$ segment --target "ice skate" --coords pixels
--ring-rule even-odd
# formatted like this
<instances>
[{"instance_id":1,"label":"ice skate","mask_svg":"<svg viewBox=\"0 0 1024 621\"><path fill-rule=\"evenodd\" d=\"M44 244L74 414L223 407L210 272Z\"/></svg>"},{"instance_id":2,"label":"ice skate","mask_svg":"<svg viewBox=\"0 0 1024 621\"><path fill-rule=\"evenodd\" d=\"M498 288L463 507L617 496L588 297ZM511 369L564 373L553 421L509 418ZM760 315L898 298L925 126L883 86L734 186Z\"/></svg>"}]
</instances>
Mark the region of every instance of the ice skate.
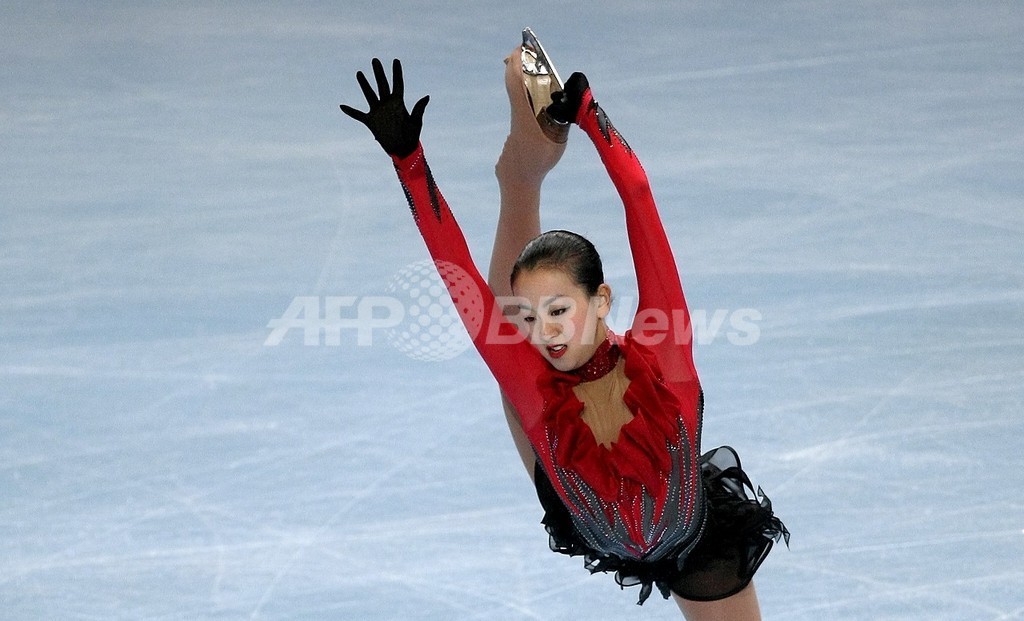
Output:
<instances>
[{"instance_id":1,"label":"ice skate","mask_svg":"<svg viewBox=\"0 0 1024 621\"><path fill-rule=\"evenodd\" d=\"M546 108L552 101L551 94L562 90L563 84L557 72L538 39L530 28L525 28L522 33L522 41L520 57L522 77L532 110L539 125L547 137L557 143L566 143L569 131L569 124L559 122L550 117L546 112Z\"/></svg>"}]
</instances>

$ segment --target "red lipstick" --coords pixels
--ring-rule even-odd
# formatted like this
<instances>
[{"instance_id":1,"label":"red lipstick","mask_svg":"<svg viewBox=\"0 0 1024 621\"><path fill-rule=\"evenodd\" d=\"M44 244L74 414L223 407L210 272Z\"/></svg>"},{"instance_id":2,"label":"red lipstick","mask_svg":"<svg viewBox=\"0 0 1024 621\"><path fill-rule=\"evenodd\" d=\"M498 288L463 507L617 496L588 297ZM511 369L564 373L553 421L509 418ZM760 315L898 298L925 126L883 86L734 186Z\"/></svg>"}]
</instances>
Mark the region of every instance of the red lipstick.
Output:
<instances>
[{"instance_id":1,"label":"red lipstick","mask_svg":"<svg viewBox=\"0 0 1024 621\"><path fill-rule=\"evenodd\" d=\"M547 346L547 351L550 357L554 359L557 359L563 356L567 351L567 345L553 345L551 346Z\"/></svg>"}]
</instances>

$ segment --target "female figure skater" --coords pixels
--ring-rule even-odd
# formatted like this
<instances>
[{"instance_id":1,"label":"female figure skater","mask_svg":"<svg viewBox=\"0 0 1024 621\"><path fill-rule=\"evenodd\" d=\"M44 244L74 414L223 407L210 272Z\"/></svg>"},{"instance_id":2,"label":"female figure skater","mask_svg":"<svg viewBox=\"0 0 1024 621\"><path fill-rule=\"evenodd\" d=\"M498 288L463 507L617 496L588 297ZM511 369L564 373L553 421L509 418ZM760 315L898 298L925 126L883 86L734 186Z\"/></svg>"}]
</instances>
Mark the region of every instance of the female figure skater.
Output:
<instances>
[{"instance_id":1,"label":"female figure skater","mask_svg":"<svg viewBox=\"0 0 1024 621\"><path fill-rule=\"evenodd\" d=\"M643 171L634 154L595 101L584 75L576 72L550 101L528 100L515 53L506 71L506 81L512 105L512 128L496 170L503 198L491 271L493 292L475 267L464 238L428 167L419 138L427 96L407 111L401 64L395 59L391 85L379 60L372 60L376 92L360 71L356 77L369 106L367 113L342 105L343 112L365 124L391 157L417 225L479 353L498 382L514 439L538 490L553 551L584 556L587 569L614 573L620 586L640 585L639 604L657 587L665 598L673 596L688 620L760 618L751 578L775 541L789 535L763 496L758 500L733 450L725 446L700 456L700 431L703 397L692 359L689 316L672 254ZM631 330L620 337L604 324L612 302L597 253L588 240L563 230L538 235L540 183L562 154L558 133L543 133L535 119L542 106L556 123L578 125L593 142L624 203L628 237L638 280L639 308Z\"/></svg>"}]
</instances>

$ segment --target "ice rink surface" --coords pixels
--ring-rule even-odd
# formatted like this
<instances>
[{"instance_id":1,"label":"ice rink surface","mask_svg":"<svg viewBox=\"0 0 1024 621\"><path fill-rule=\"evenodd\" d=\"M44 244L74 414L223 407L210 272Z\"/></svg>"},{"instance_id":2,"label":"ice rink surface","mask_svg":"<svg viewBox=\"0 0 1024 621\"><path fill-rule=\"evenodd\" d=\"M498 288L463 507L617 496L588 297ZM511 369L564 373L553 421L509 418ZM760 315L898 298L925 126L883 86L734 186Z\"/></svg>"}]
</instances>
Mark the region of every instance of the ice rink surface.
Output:
<instances>
[{"instance_id":1,"label":"ice rink surface","mask_svg":"<svg viewBox=\"0 0 1024 621\"><path fill-rule=\"evenodd\" d=\"M642 609L607 576L590 576L579 561L549 553L536 498L509 440L494 384L473 351L425 351L381 301L398 298L428 314L437 300L413 296L426 255L388 160L363 128L337 111L340 101L363 107L354 76L374 56L403 58L409 97L430 93L423 138L432 168L481 265L488 259L498 209L493 167L509 123L500 62L526 25L535 28L563 74L585 70L600 102L646 165L698 325L697 361L707 397L703 445L734 445L793 533L792 546L773 551L756 578L766 620L1024 620L1024 5L1014 1L800 2L464 3L440 0L414 3L116 3L4 2L0 13L0 619L373 619L678 619L675 605L654 596ZM619 203L590 145L579 132L544 188L544 227L577 229L601 248L625 326L635 291ZM274 330L291 307L314 329ZM320 311L343 322L319 331Z\"/></svg>"}]
</instances>

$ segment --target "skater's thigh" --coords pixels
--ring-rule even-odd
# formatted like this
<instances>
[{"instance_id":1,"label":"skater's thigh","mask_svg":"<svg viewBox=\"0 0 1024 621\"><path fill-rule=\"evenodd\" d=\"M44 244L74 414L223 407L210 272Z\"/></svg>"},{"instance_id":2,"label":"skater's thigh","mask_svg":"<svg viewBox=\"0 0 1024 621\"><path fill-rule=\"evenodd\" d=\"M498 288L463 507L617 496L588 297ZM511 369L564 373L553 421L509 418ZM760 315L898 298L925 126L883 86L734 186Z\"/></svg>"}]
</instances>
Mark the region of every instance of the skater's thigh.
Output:
<instances>
[{"instance_id":1,"label":"skater's thigh","mask_svg":"<svg viewBox=\"0 0 1024 621\"><path fill-rule=\"evenodd\" d=\"M757 621L761 619L757 596L752 582L741 591L727 598L708 602L687 600L673 594L675 600L687 621Z\"/></svg>"}]
</instances>

